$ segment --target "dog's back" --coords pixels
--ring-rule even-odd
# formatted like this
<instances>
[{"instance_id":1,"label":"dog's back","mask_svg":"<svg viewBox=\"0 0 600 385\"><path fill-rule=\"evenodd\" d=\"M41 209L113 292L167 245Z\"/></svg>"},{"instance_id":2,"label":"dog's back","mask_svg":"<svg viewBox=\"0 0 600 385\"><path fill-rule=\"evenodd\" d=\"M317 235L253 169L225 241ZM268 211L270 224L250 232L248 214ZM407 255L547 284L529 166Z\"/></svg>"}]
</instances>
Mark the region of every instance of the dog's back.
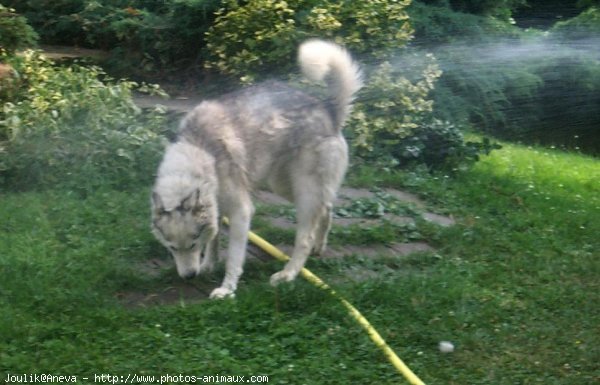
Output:
<instances>
[{"instance_id":1,"label":"dog's back","mask_svg":"<svg viewBox=\"0 0 600 385\"><path fill-rule=\"evenodd\" d=\"M328 138L334 137L343 141L341 130L348 113L353 95L361 86L361 77L359 69L352 61L346 51L336 45L318 40L305 42L299 49L299 63L306 77L313 80L327 80L330 96L323 100L279 82L268 82L225 95L220 98L202 103L186 116L180 127L180 137L187 141L205 149L215 157L217 164L227 163L231 166L221 171L230 173L229 177L242 174L245 183L253 184L270 176L272 188L282 183L273 180L290 174L295 159L301 150L313 148Z\"/></svg>"},{"instance_id":2,"label":"dog's back","mask_svg":"<svg viewBox=\"0 0 600 385\"><path fill-rule=\"evenodd\" d=\"M278 82L269 82L226 95L216 100L203 102L186 117L181 126L180 135L188 141L204 148L216 158L217 163L231 162L246 174L247 181L254 184L270 175L289 172L289 163L297 156L299 149L313 147L328 137L341 135L334 125L334 117L327 103L305 93Z\"/></svg>"}]
</instances>

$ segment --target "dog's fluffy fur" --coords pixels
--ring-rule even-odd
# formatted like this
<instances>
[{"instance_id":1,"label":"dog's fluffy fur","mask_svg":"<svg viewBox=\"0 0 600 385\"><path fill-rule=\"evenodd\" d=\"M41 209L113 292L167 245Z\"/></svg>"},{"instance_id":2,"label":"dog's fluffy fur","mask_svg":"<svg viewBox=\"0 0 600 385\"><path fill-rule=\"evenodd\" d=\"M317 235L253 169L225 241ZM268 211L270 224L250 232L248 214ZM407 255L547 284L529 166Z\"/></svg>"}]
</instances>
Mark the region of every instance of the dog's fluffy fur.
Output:
<instances>
[{"instance_id":1,"label":"dog's fluffy fur","mask_svg":"<svg viewBox=\"0 0 600 385\"><path fill-rule=\"evenodd\" d=\"M178 140L167 147L152 194L152 228L155 235L173 254L179 275L187 279L212 268L217 252L219 215L230 217L230 237L226 262L226 273L222 285L211 293L211 299L233 295L242 271L251 218L254 210L251 197L253 186L265 181L273 191L294 203L297 210L297 229L294 249L290 260L282 270L271 277L271 284L294 280L311 252L318 254L324 250L331 221L332 203L348 166L348 148L341 131L349 112L353 96L361 87L361 72L346 50L335 44L319 40L309 40L299 47L298 61L304 75L310 80L327 82L330 98L322 100L278 82L270 82L201 103L182 120Z\"/></svg>"}]
</instances>

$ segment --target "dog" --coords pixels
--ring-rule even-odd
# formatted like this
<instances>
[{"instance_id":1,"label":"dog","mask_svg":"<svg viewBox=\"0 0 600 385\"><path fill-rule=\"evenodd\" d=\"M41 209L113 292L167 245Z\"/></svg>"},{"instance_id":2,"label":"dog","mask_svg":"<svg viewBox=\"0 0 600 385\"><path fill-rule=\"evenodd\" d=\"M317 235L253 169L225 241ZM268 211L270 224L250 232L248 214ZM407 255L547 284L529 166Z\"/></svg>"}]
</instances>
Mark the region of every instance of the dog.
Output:
<instances>
[{"instance_id":1,"label":"dog","mask_svg":"<svg viewBox=\"0 0 600 385\"><path fill-rule=\"evenodd\" d=\"M348 164L348 146L341 132L356 93L362 86L361 70L345 49L335 43L314 39L303 42L298 49L298 62L304 76L311 81L326 81L328 97L316 97L280 82L271 81L234 92L213 100L203 101L182 119L176 141L168 145L158 171L151 198L152 232L174 257L178 274L186 280L211 269L217 258L220 215L229 217L230 227L224 279L221 286L212 291L210 298L234 296L243 268L250 224L253 213L252 192L257 185L266 183L272 191L296 204L297 226L292 257L282 270L272 275L270 281L274 285L295 279L311 252L319 256L325 249L332 216L332 203L343 180Z\"/></svg>"}]
</instances>

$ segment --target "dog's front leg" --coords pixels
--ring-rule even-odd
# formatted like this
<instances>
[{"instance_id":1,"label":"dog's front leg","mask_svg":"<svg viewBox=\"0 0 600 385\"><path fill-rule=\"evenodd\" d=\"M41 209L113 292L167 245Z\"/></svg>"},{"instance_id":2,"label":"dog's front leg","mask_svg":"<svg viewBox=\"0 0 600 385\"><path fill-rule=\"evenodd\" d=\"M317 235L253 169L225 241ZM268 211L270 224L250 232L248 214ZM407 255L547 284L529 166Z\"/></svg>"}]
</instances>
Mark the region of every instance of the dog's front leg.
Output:
<instances>
[{"instance_id":1,"label":"dog's front leg","mask_svg":"<svg viewBox=\"0 0 600 385\"><path fill-rule=\"evenodd\" d=\"M235 291L237 287L238 281L243 271L243 267L251 218L253 209L251 203L242 205L230 214L230 222L228 256L226 263L226 273L221 287L214 289L209 298L221 298L234 296Z\"/></svg>"},{"instance_id":2,"label":"dog's front leg","mask_svg":"<svg viewBox=\"0 0 600 385\"><path fill-rule=\"evenodd\" d=\"M200 265L199 269L199 273L207 272L211 272L213 270L215 262L218 258L219 238L220 231L217 231L216 235L212 239L206 246L204 252L203 258Z\"/></svg>"}]
</instances>

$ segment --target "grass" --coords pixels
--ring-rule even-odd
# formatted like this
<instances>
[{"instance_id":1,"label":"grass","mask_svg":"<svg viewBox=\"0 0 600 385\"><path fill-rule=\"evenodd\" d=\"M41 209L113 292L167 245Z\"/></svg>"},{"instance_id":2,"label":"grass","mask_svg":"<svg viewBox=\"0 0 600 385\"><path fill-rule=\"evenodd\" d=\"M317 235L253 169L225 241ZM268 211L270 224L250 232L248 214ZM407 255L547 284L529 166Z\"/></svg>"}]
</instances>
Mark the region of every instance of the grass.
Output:
<instances>
[{"instance_id":1,"label":"grass","mask_svg":"<svg viewBox=\"0 0 600 385\"><path fill-rule=\"evenodd\" d=\"M347 181L355 186L404 187L420 195L430 204L453 214L460 222L451 228L426 228L424 233L438 252L413 255L403 259L352 257L342 260L309 260L309 269L335 283L335 288L361 310L406 363L428 384L587 384L598 380L600 299L598 251L600 247L600 162L584 156L507 144L468 170L451 177L431 176L421 172L383 173L367 167L353 170ZM302 280L274 289L267 284L269 275L281 267L278 262L248 264L236 300L137 308L125 307L119 300L119 293L160 288L177 279L173 270L157 277L140 273L140 267L148 258L167 258L165 250L150 236L148 228L148 190L136 192L99 191L84 198L63 191L3 192L0 197L0 379L7 373L51 373L93 378L93 373L167 375L268 375L271 384L395 384L403 381L337 302ZM374 271L376 275L358 282L340 279L340 272L352 268ZM457 348L451 355L437 352L437 342L450 339ZM207 278L216 286L219 273ZM273 237L289 238L271 230Z\"/></svg>"}]
</instances>

